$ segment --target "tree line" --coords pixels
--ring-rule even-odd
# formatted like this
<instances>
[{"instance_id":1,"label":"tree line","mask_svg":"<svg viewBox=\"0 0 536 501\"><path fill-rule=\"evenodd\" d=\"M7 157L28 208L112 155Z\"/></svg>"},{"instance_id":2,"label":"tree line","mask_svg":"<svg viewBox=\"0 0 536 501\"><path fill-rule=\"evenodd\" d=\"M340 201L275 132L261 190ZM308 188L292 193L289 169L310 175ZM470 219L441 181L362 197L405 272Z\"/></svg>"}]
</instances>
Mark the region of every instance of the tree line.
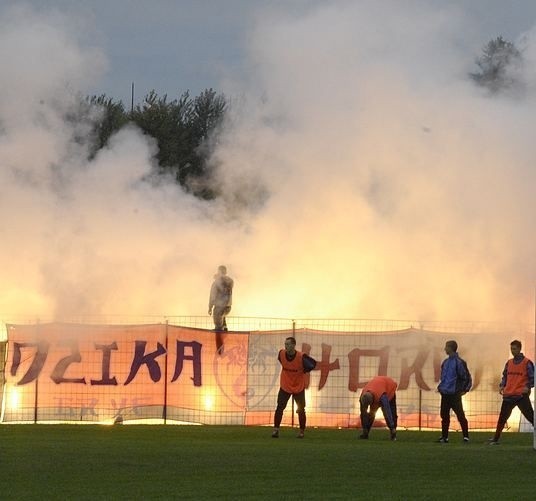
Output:
<instances>
[{"instance_id":1,"label":"tree line","mask_svg":"<svg viewBox=\"0 0 536 501\"><path fill-rule=\"evenodd\" d=\"M210 176L212 168L210 162L211 145L216 141L229 106L229 100L223 95L210 88L193 97L186 91L178 99L168 100L167 95L159 96L154 90L144 97L144 101L127 111L123 103L105 95L86 97L81 113L90 124L89 158L94 157L100 149L104 148L113 134L129 123L136 125L142 132L154 138L157 142L158 150L156 157L157 165L154 175L171 177L186 190L202 199L212 199L218 195L205 182ZM522 90L523 83L519 73L524 64L523 52L515 44L500 36L488 42L483 48L481 55L474 60L478 70L467 74L471 81L493 95L502 93ZM79 116L71 117L73 121L80 120Z\"/></svg>"},{"instance_id":2,"label":"tree line","mask_svg":"<svg viewBox=\"0 0 536 501\"><path fill-rule=\"evenodd\" d=\"M523 68L525 64L523 53L514 43L500 36L489 41L482 49L482 54L475 59L475 63L478 68L476 72L470 72L469 76L475 84L486 89L492 94L507 92L522 92L524 85L522 74Z\"/></svg>"},{"instance_id":3,"label":"tree line","mask_svg":"<svg viewBox=\"0 0 536 501\"><path fill-rule=\"evenodd\" d=\"M128 124L136 125L143 133L155 139L158 147L156 158L157 167L153 175L171 177L184 188L199 198L208 199L214 198L215 194L204 182L211 174L211 168L209 163L210 151L210 143L216 140L228 106L227 98L209 87L193 98L187 90L178 99L168 100L167 95L159 96L153 89L138 105L127 111L122 101L117 101L105 95L87 97L82 105L82 110L74 117L70 117L74 121L85 121L90 123L88 158L92 158L107 145L112 135Z\"/></svg>"}]
</instances>

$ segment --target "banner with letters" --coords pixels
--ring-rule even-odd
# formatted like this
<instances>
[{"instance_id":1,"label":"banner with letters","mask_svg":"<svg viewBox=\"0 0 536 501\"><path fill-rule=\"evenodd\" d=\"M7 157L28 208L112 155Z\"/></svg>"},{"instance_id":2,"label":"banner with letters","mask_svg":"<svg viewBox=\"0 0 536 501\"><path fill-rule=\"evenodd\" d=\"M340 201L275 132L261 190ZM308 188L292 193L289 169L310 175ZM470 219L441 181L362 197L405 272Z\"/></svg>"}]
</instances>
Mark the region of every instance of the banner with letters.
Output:
<instances>
[{"instance_id":1,"label":"banner with letters","mask_svg":"<svg viewBox=\"0 0 536 501\"><path fill-rule=\"evenodd\" d=\"M504 364L509 356L510 335L456 334L415 329L380 332L340 332L305 329L275 331L217 333L213 331L163 324L131 325L90 325L51 323L28 325L7 325L7 355L2 422L182 422L186 423L268 425L272 423L279 385L280 366L277 357L286 337L293 336L297 339L297 348L318 360L316 369L307 375L306 405L308 426L356 427L360 425L358 399L361 387L374 375L388 375L398 383L397 400L400 428L439 428L439 395L437 390L445 340L454 339L459 343L459 355L466 360L473 377L473 390L464 396L464 406L472 429L485 429L494 427L501 402L497 390ZM282 423L292 425L296 420L290 401ZM380 411L376 425L384 425ZM458 425L454 417L451 426Z\"/></svg>"}]
</instances>

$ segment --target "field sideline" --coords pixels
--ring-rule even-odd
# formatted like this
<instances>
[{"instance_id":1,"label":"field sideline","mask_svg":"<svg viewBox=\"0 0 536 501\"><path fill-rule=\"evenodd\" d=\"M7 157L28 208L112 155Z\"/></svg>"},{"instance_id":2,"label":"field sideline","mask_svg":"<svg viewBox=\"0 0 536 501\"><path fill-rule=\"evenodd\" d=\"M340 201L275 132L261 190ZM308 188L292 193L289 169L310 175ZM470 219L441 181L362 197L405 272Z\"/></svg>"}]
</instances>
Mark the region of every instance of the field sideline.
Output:
<instances>
[{"instance_id":1,"label":"field sideline","mask_svg":"<svg viewBox=\"0 0 536 501\"><path fill-rule=\"evenodd\" d=\"M121 426L67 425L1 425L0 430L1 496L5 499L74 499L79 500L112 499L388 499L412 500L425 499L493 500L498 499L533 500L536 487L536 454L531 433L503 433L501 446L491 447L484 443L491 433L471 433L471 443L463 444L459 433L451 433L451 443L445 445L434 443L439 434L431 432L399 431L398 442L390 442L387 430L373 430L369 441L359 440L357 430L307 429L305 440L297 440L295 429L283 428L279 439L272 439L268 427L125 425Z\"/></svg>"}]
</instances>

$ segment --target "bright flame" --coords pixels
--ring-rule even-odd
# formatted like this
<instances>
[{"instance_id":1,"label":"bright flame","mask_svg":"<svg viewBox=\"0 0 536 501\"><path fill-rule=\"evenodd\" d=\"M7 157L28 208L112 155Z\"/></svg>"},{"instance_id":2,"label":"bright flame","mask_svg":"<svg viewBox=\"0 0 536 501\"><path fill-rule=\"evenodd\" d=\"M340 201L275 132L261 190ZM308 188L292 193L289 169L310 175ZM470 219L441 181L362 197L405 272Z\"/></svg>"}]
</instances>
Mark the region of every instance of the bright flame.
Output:
<instances>
[{"instance_id":1,"label":"bright flame","mask_svg":"<svg viewBox=\"0 0 536 501\"><path fill-rule=\"evenodd\" d=\"M305 394L306 404L310 409L314 409L315 407L315 403L316 403L312 397L312 393L310 388L306 388L305 390Z\"/></svg>"},{"instance_id":2,"label":"bright flame","mask_svg":"<svg viewBox=\"0 0 536 501\"><path fill-rule=\"evenodd\" d=\"M211 390L210 392L206 392L203 397L203 402L205 410L210 411L214 410L215 404L215 396L213 391Z\"/></svg>"},{"instance_id":3,"label":"bright flame","mask_svg":"<svg viewBox=\"0 0 536 501\"><path fill-rule=\"evenodd\" d=\"M518 407L514 408L508 420L507 425L509 430L512 431L519 431L521 422L521 413Z\"/></svg>"},{"instance_id":4,"label":"bright flame","mask_svg":"<svg viewBox=\"0 0 536 501\"><path fill-rule=\"evenodd\" d=\"M21 399L20 390L16 388L12 387L10 390L9 400L9 404L11 409L18 409L20 405Z\"/></svg>"}]
</instances>

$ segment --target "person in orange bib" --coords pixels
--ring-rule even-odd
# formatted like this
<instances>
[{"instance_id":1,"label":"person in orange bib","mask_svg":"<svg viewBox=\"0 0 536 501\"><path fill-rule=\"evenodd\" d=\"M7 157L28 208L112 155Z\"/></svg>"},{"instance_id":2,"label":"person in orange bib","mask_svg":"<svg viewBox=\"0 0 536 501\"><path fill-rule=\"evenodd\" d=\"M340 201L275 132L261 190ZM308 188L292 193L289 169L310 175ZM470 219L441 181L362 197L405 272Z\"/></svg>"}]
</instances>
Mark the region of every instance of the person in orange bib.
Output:
<instances>
[{"instance_id":1,"label":"person in orange bib","mask_svg":"<svg viewBox=\"0 0 536 501\"><path fill-rule=\"evenodd\" d=\"M377 410L381 407L387 425L390 431L390 437L392 441L396 440L397 415L396 396L397 383L392 379L386 376L376 376L366 384L361 393L360 400L360 411L362 430L361 439L368 439L370 431L374 422Z\"/></svg>"},{"instance_id":2,"label":"person in orange bib","mask_svg":"<svg viewBox=\"0 0 536 501\"><path fill-rule=\"evenodd\" d=\"M277 400L277 406L274 417L274 428L272 434L273 438L279 438L279 430L284 411L291 396L293 397L296 404L300 430L299 429L298 438L304 438L304 433L306 425L305 400L305 388L306 380L305 375L316 367L316 361L305 353L300 352L295 349L296 341L294 337L288 337L285 341L285 349L279 350L278 359L282 367L280 379L280 387Z\"/></svg>"},{"instance_id":3,"label":"person in orange bib","mask_svg":"<svg viewBox=\"0 0 536 501\"><path fill-rule=\"evenodd\" d=\"M494 437L489 440L489 445L498 445L501 434L504 427L514 408L518 407L525 418L534 426L534 411L530 399L531 388L534 387L534 363L530 360L521 352L522 344L519 340L515 340L510 343L510 348L513 358L508 360L505 365L499 387L499 392L503 398Z\"/></svg>"}]
</instances>

